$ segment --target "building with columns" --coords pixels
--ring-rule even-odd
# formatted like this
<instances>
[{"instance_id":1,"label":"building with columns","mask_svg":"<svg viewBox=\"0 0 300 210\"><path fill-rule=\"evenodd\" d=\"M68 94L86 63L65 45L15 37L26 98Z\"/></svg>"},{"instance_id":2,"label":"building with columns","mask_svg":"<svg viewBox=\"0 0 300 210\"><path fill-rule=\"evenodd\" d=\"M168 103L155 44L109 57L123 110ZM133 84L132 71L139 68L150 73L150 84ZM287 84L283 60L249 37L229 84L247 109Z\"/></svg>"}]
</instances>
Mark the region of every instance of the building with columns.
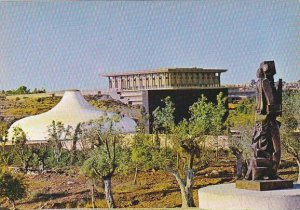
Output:
<instances>
[{"instance_id":1,"label":"building with columns","mask_svg":"<svg viewBox=\"0 0 300 210\"><path fill-rule=\"evenodd\" d=\"M224 69L213 69L191 68L162 68L162 69L142 71L132 72L126 72L122 73L110 74L102 75L108 78L109 82L109 88L119 90L140 90L151 89L188 88L195 88L216 87L220 87L220 74L227 71Z\"/></svg>"},{"instance_id":2,"label":"building with columns","mask_svg":"<svg viewBox=\"0 0 300 210\"><path fill-rule=\"evenodd\" d=\"M114 99L119 100L125 103L135 105L140 105L144 107L146 112L150 114L159 106L162 106L162 100L169 95L175 104L175 121L178 122L183 118L189 117L189 106L196 102L203 93L210 101L216 102L217 95L221 92L226 96L228 95L228 89L221 86L221 73L228 71L225 69L208 69L198 68L194 68L164 68L153 70L138 71L107 74L103 75L103 76L108 78L109 86L109 93ZM146 124L146 131L152 133L152 123L151 116L149 120Z\"/></svg>"}]
</instances>

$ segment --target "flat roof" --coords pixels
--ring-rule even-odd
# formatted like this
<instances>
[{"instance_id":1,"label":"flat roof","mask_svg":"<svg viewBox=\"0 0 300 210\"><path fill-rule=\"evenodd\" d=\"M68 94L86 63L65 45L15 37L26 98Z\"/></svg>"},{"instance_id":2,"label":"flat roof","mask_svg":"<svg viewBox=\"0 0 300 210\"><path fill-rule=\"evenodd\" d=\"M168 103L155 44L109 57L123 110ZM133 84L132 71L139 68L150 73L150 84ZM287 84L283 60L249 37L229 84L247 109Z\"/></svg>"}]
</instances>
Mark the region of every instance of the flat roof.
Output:
<instances>
[{"instance_id":1,"label":"flat roof","mask_svg":"<svg viewBox=\"0 0 300 210\"><path fill-rule=\"evenodd\" d=\"M207 69L199 68L193 67L195 68L163 68L151 70L130 71L126 71L124 72L103 74L100 76L107 77L121 76L134 75L139 75L155 73L159 73L178 72L203 72L218 73L222 73L227 71L227 69Z\"/></svg>"}]
</instances>

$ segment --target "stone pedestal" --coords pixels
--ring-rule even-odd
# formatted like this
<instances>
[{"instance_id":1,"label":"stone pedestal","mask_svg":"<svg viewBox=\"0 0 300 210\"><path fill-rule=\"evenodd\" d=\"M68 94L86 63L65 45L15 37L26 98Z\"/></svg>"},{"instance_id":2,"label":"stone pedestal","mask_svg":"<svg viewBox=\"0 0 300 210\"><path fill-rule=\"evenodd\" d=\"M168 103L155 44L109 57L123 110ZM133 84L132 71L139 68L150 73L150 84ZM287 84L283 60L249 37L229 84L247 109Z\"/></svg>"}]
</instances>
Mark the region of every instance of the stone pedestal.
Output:
<instances>
[{"instance_id":1,"label":"stone pedestal","mask_svg":"<svg viewBox=\"0 0 300 210\"><path fill-rule=\"evenodd\" d=\"M199 202L199 208L206 210L246 210L295 210L300 209L300 184L294 184L292 189L277 190L261 191L238 189L235 186L235 184L220 184L222 185L217 185L205 187L198 190Z\"/></svg>"},{"instance_id":2,"label":"stone pedestal","mask_svg":"<svg viewBox=\"0 0 300 210\"><path fill-rule=\"evenodd\" d=\"M236 188L241 189L251 190L262 191L274 190L285 189L293 188L293 181L289 180L256 180L252 181L246 180L237 180L236 183Z\"/></svg>"}]
</instances>

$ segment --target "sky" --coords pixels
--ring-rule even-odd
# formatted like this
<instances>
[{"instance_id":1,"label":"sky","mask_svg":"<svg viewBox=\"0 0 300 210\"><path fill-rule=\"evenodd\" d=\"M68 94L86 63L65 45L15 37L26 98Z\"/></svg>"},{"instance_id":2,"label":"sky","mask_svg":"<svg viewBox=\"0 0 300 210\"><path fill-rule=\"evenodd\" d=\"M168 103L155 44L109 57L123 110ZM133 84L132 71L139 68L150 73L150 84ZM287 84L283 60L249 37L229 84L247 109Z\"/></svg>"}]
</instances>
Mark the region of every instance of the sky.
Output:
<instances>
[{"instance_id":1,"label":"sky","mask_svg":"<svg viewBox=\"0 0 300 210\"><path fill-rule=\"evenodd\" d=\"M256 70L261 62L265 60L275 60L277 71L276 79L281 78L288 82L300 80L300 48L299 44L300 34L300 4L298 0L280 1L251 1L227 0L221 1L147 1L142 2L130 1L96 2L92 1L28 2L0 2L0 90L15 89L22 85L32 88L44 88L48 91L54 91L74 88L82 90L94 90L108 87L108 80L100 76L105 73L173 67L225 68L229 70L221 76L221 84L228 84L247 83L254 79Z\"/></svg>"}]
</instances>

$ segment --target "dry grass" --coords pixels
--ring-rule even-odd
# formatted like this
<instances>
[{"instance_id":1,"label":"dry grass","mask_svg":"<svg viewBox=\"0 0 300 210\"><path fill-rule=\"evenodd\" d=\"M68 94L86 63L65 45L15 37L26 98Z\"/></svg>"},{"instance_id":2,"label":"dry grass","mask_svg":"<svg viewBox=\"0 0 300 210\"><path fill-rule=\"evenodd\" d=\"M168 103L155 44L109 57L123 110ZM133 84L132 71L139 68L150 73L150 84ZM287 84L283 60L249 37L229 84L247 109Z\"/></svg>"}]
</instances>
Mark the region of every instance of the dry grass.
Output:
<instances>
[{"instance_id":1,"label":"dry grass","mask_svg":"<svg viewBox=\"0 0 300 210\"><path fill-rule=\"evenodd\" d=\"M76 208L91 207L90 198L90 186L88 181L79 172L79 168L75 167L64 171L63 173L53 173L38 175L26 175L29 187L29 194L28 198L18 203L18 208L23 209L50 208ZM133 173L125 175L118 174L114 176L112 181L113 185L113 192L117 207L124 208L167 208L180 207L181 203L180 191L175 178L171 175L163 171L148 171L138 173L137 185L133 185ZM193 196L195 200L196 205L198 205L197 189L210 185L232 182L234 181L234 159L231 157L224 158L220 162L211 164L208 168L198 171L195 175ZM281 178L297 180L297 169L294 163L289 160L283 162L280 172ZM105 208L106 204L102 188L100 187L97 194L96 205L99 208ZM220 175L214 176L208 175L214 170L218 171Z\"/></svg>"}]
</instances>

